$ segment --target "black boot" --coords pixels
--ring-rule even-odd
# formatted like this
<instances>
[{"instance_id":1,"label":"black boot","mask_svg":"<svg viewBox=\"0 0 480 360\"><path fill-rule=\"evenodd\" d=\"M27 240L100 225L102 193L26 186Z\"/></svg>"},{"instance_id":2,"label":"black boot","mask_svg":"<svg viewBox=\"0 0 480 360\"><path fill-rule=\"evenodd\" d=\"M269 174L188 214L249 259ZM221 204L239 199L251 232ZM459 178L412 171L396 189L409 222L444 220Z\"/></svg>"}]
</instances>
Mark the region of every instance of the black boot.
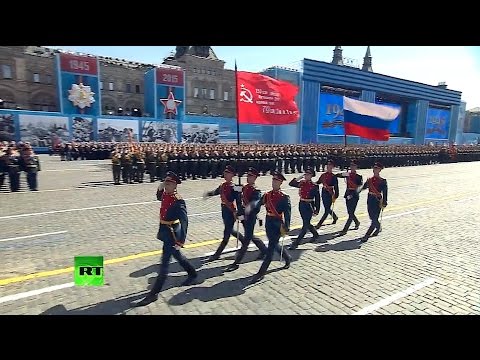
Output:
<instances>
[{"instance_id":1,"label":"black boot","mask_svg":"<svg viewBox=\"0 0 480 360\"><path fill-rule=\"evenodd\" d=\"M371 225L367 231L367 232L364 237L360 240L362 243L366 242L370 236L371 236L374 229L373 225Z\"/></svg>"},{"instance_id":2,"label":"black boot","mask_svg":"<svg viewBox=\"0 0 480 360\"><path fill-rule=\"evenodd\" d=\"M375 230L372 234L372 236L377 236L382 230L381 226Z\"/></svg>"},{"instance_id":3,"label":"black boot","mask_svg":"<svg viewBox=\"0 0 480 360\"><path fill-rule=\"evenodd\" d=\"M338 222L338 217L333 211L332 213L333 220L332 224L336 224L337 220Z\"/></svg>"},{"instance_id":4,"label":"black boot","mask_svg":"<svg viewBox=\"0 0 480 360\"><path fill-rule=\"evenodd\" d=\"M359 229L360 223L358 220L355 224L354 230L358 230Z\"/></svg>"},{"instance_id":5,"label":"black boot","mask_svg":"<svg viewBox=\"0 0 480 360\"><path fill-rule=\"evenodd\" d=\"M311 241L312 242L316 242L320 236L316 230L314 226L310 225L309 228L309 229L313 235L313 237Z\"/></svg>"},{"instance_id":6,"label":"black boot","mask_svg":"<svg viewBox=\"0 0 480 360\"><path fill-rule=\"evenodd\" d=\"M180 285L183 286L188 286L194 284L197 278L198 278L198 274L196 272L188 275L187 279Z\"/></svg>"},{"instance_id":7,"label":"black boot","mask_svg":"<svg viewBox=\"0 0 480 360\"><path fill-rule=\"evenodd\" d=\"M262 273L258 273L254 275L250 281L250 284L253 284L258 282L264 279L264 274Z\"/></svg>"},{"instance_id":8,"label":"black boot","mask_svg":"<svg viewBox=\"0 0 480 360\"><path fill-rule=\"evenodd\" d=\"M235 263L230 264L225 270L227 272L231 272L237 270L239 268L239 264L238 264L234 262Z\"/></svg>"}]
</instances>

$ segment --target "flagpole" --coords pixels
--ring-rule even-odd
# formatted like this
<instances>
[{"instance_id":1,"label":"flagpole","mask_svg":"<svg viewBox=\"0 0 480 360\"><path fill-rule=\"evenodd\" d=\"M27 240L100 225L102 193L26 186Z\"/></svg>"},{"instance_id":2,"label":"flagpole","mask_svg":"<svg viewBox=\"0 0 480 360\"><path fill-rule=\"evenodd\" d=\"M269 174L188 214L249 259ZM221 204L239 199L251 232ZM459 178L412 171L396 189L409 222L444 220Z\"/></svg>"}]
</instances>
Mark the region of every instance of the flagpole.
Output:
<instances>
[{"instance_id":1,"label":"flagpole","mask_svg":"<svg viewBox=\"0 0 480 360\"><path fill-rule=\"evenodd\" d=\"M239 114L239 106L238 81L237 64L235 58L235 87L236 109L236 114L237 136L237 169L236 169L238 177L238 185L241 186L241 173L239 172L240 158L240 137ZM237 224L236 239L236 248L239 249L239 230L240 220L236 219ZM239 198L239 203L241 203L241 194L239 194L240 200Z\"/></svg>"},{"instance_id":2,"label":"flagpole","mask_svg":"<svg viewBox=\"0 0 480 360\"><path fill-rule=\"evenodd\" d=\"M240 134L239 113L239 106L238 81L237 64L235 59L235 87L236 109L236 115L237 137L237 170L236 168L237 172L240 169L238 169L240 161ZM238 184L241 185L241 177L239 172L238 175Z\"/></svg>"},{"instance_id":3,"label":"flagpole","mask_svg":"<svg viewBox=\"0 0 480 360\"><path fill-rule=\"evenodd\" d=\"M348 147L347 146L347 137L345 125L345 119L343 120L344 130L344 148ZM345 98L345 93L343 97Z\"/></svg>"}]
</instances>

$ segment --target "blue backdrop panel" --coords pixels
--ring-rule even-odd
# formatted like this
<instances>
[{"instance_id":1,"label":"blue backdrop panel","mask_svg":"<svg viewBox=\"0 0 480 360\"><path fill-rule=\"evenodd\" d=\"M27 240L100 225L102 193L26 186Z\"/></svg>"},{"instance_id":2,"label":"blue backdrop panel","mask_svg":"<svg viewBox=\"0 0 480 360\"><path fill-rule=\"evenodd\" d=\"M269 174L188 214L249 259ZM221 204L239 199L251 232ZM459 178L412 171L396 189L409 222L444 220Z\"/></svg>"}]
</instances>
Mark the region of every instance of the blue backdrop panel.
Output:
<instances>
[{"instance_id":1,"label":"blue backdrop panel","mask_svg":"<svg viewBox=\"0 0 480 360\"><path fill-rule=\"evenodd\" d=\"M450 120L450 111L448 110L429 108L428 110L426 123L425 130L425 139L448 139L448 135Z\"/></svg>"}]
</instances>

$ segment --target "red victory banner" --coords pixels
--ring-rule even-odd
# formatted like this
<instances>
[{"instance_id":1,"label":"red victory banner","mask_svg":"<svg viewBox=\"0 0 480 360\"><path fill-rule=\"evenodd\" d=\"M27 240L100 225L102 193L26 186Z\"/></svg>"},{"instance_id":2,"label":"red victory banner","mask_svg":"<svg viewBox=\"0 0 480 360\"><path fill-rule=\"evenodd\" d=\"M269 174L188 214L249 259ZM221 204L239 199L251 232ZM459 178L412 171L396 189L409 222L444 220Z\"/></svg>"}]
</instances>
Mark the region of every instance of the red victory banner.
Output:
<instances>
[{"instance_id":1,"label":"red victory banner","mask_svg":"<svg viewBox=\"0 0 480 360\"><path fill-rule=\"evenodd\" d=\"M237 71L237 100L238 122L245 124L276 125L281 125L294 123L298 121L300 115L295 99L298 92L298 87L288 82L280 81L264 75L249 72Z\"/></svg>"}]
</instances>

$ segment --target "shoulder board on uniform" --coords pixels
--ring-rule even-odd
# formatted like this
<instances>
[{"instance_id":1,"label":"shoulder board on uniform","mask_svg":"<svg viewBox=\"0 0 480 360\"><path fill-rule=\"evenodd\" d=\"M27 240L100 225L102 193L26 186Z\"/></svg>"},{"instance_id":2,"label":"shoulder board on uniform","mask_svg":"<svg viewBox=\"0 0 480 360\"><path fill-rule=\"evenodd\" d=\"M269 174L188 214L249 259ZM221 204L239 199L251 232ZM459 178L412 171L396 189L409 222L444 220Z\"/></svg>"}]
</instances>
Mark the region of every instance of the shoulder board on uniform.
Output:
<instances>
[{"instance_id":1,"label":"shoulder board on uniform","mask_svg":"<svg viewBox=\"0 0 480 360\"><path fill-rule=\"evenodd\" d=\"M288 197L289 196L285 191L281 190L280 192L283 196L287 196Z\"/></svg>"},{"instance_id":2,"label":"shoulder board on uniform","mask_svg":"<svg viewBox=\"0 0 480 360\"><path fill-rule=\"evenodd\" d=\"M182 196L177 193L175 195L176 200L182 200L183 199Z\"/></svg>"}]
</instances>

